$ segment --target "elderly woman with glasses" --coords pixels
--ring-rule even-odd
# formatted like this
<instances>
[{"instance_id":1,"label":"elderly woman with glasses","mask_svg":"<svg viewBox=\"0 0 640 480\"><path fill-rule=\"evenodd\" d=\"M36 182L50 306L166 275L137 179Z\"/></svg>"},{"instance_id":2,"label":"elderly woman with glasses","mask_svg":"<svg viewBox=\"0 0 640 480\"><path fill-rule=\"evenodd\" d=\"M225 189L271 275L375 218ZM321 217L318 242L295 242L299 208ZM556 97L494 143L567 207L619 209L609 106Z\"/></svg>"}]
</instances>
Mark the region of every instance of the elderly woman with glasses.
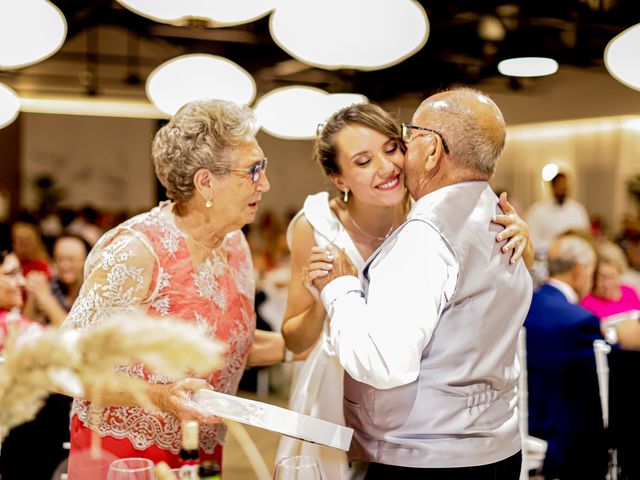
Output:
<instances>
[{"instance_id":1,"label":"elderly woman with glasses","mask_svg":"<svg viewBox=\"0 0 640 480\"><path fill-rule=\"evenodd\" d=\"M109 458L144 457L178 467L181 442L181 420L194 419L200 421L200 459L214 459L220 464L225 425L201 413L188 398L191 391L202 387L234 395L246 365L266 365L280 362L284 354L284 341L279 333L255 331L254 280L250 253L241 228L254 220L259 202L270 187L266 174L267 160L255 137L257 129L253 111L228 101L207 100L186 103L156 135L151 149L156 174L171 200L128 220L104 235L95 246L87 259L82 289L63 327L84 331L113 315L138 309L155 316L169 315L200 326L204 334L224 342L227 347L221 368L203 379L185 379L175 383L151 374L142 367L126 370L129 375L145 378L149 383L149 397L160 413L146 412L131 395L121 392L106 392L98 398L75 398L72 411L69 478L105 478ZM93 438L100 438L104 459L95 462L87 452Z\"/></svg>"}]
</instances>

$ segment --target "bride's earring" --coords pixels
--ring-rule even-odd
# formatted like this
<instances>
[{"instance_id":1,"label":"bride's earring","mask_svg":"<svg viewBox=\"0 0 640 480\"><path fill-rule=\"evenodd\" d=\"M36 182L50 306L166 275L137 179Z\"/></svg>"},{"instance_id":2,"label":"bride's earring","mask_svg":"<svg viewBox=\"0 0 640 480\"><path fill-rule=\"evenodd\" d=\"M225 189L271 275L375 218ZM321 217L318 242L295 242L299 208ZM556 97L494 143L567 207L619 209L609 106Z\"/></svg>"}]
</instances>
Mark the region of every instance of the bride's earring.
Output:
<instances>
[{"instance_id":1,"label":"bride's earring","mask_svg":"<svg viewBox=\"0 0 640 480\"><path fill-rule=\"evenodd\" d=\"M348 201L349 195L349 191L348 189L343 192L343 200L346 204Z\"/></svg>"}]
</instances>

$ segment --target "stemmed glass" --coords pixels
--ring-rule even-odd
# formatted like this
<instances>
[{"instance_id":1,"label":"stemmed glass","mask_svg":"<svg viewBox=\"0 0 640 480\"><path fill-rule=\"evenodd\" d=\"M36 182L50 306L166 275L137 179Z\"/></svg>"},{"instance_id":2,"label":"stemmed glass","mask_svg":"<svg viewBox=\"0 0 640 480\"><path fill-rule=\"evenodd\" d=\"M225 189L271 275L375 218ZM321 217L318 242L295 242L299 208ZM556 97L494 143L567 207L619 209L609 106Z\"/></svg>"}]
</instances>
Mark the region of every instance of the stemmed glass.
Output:
<instances>
[{"instance_id":1,"label":"stemmed glass","mask_svg":"<svg viewBox=\"0 0 640 480\"><path fill-rule=\"evenodd\" d=\"M110 464L107 476L107 480L156 480L154 469L154 464L151 460L143 458L125 458L116 460Z\"/></svg>"},{"instance_id":2,"label":"stemmed glass","mask_svg":"<svg viewBox=\"0 0 640 480\"><path fill-rule=\"evenodd\" d=\"M318 462L314 457L302 455L285 458L279 461L276 466L273 480L322 480Z\"/></svg>"}]
</instances>

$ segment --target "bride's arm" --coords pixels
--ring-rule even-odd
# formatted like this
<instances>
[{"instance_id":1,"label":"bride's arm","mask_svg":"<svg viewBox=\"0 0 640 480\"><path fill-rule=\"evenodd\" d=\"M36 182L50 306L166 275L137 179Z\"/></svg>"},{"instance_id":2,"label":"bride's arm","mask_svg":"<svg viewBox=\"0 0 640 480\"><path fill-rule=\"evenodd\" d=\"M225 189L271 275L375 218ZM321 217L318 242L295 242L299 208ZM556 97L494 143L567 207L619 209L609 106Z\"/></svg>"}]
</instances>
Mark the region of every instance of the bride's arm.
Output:
<instances>
[{"instance_id":1,"label":"bride's arm","mask_svg":"<svg viewBox=\"0 0 640 480\"><path fill-rule=\"evenodd\" d=\"M324 307L319 298L319 293L313 284L313 280L320 272L309 270L308 260L312 249L315 245L313 234L313 229L305 217L300 217L294 226L292 246L291 265L291 278L288 291L287 306L282 328L282 332L287 347L295 353L301 353L313 346L321 334L326 314Z\"/></svg>"},{"instance_id":2,"label":"bride's arm","mask_svg":"<svg viewBox=\"0 0 640 480\"><path fill-rule=\"evenodd\" d=\"M507 194L503 192L500 196L499 200L499 204L505 215L496 215L492 222L505 226L504 230L499 233L495 240L499 242L508 240L506 244L502 247L502 252L506 253L513 251L510 262L515 263L521 256L529 270L534 264L534 247L531 241L528 224L520 217L515 209L507 200Z\"/></svg>"}]
</instances>

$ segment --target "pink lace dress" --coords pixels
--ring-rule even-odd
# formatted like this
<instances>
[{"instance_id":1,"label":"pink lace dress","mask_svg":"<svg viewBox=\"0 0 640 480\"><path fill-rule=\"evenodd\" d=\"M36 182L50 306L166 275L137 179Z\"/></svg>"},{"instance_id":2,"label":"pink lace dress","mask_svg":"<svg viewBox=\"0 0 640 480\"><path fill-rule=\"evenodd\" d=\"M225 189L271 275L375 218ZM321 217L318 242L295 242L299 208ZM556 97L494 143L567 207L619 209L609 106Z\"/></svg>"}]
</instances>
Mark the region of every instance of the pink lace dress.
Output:
<instances>
[{"instance_id":1,"label":"pink lace dress","mask_svg":"<svg viewBox=\"0 0 640 480\"><path fill-rule=\"evenodd\" d=\"M250 253L244 235L239 231L228 234L219 247L209 250L186 235L175 225L171 202L165 202L150 211L134 217L103 236L87 258L83 287L65 323L66 328L85 330L113 315L139 308L152 315L162 316L169 315L199 325L204 334L222 341L228 345L221 368L205 378L217 391L235 394L250 350L255 329L254 298L254 279ZM69 479L104 478L110 461L115 458L144 457L178 466L181 437L181 425L177 418L169 414L151 414L138 407L91 407L89 402L77 399L73 402L71 432L71 449L69 463ZM221 460L221 446L226 428L221 424L200 427L201 456ZM151 383L168 383L169 379L148 374L143 365L125 369L128 374L144 378ZM97 462L88 454L93 431L100 437L104 458Z\"/></svg>"}]
</instances>

